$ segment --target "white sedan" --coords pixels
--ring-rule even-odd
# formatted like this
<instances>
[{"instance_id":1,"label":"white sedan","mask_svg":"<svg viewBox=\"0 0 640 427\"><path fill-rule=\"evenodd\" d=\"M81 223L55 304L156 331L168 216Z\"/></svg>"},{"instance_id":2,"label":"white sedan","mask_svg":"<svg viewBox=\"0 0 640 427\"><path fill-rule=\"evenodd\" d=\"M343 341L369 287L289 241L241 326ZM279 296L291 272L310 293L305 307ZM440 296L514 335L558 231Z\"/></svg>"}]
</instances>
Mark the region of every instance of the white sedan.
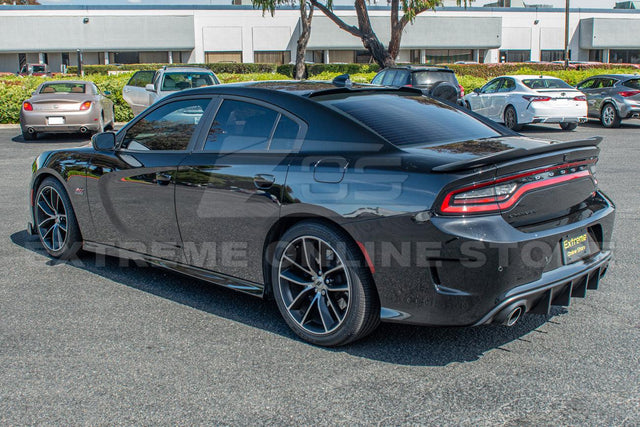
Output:
<instances>
[{"instance_id":1,"label":"white sedan","mask_svg":"<svg viewBox=\"0 0 640 427\"><path fill-rule=\"evenodd\" d=\"M563 130L574 130L578 124L587 121L587 102L584 94L560 79L546 76L518 75L497 77L464 97L465 105L469 109L504 125L513 130L519 131L524 124L537 123L558 123Z\"/></svg>"}]
</instances>

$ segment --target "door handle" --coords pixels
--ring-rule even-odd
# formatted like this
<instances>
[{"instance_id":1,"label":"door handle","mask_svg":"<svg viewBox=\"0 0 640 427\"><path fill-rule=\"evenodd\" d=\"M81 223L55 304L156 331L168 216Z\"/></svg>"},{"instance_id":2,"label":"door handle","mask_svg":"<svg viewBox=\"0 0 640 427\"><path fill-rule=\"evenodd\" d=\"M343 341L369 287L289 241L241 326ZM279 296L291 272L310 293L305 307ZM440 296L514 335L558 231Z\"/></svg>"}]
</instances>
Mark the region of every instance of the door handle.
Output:
<instances>
[{"instance_id":1,"label":"door handle","mask_svg":"<svg viewBox=\"0 0 640 427\"><path fill-rule=\"evenodd\" d=\"M257 189L268 189L274 184L275 180L275 176L268 174L259 174L254 177L254 183Z\"/></svg>"},{"instance_id":2,"label":"door handle","mask_svg":"<svg viewBox=\"0 0 640 427\"><path fill-rule=\"evenodd\" d=\"M156 173L156 183L159 185L167 185L171 182L172 178L172 174L162 173Z\"/></svg>"}]
</instances>

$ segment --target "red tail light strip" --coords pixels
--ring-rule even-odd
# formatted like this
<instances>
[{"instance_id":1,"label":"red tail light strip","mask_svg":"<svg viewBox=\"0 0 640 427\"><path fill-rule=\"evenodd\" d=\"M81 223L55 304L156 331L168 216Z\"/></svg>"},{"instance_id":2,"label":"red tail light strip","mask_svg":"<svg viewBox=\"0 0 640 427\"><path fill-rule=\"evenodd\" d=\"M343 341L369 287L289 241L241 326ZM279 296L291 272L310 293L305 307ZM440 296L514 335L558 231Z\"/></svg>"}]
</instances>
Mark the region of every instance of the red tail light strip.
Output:
<instances>
[{"instance_id":1,"label":"red tail light strip","mask_svg":"<svg viewBox=\"0 0 640 427\"><path fill-rule=\"evenodd\" d=\"M506 196L501 195L499 196L475 199L459 202L453 198L458 194L485 187L492 186L508 181L512 181L534 175L560 169L565 169L593 164L596 162L596 158L591 160L572 163L540 169L519 174L505 177L491 181L473 185L452 191L446 195L442 204L441 212L449 214L480 213L486 213L509 209L518 202L523 195L533 190L562 183L573 180L591 176L591 171L587 169L563 175L523 184L517 188L513 194Z\"/></svg>"}]
</instances>

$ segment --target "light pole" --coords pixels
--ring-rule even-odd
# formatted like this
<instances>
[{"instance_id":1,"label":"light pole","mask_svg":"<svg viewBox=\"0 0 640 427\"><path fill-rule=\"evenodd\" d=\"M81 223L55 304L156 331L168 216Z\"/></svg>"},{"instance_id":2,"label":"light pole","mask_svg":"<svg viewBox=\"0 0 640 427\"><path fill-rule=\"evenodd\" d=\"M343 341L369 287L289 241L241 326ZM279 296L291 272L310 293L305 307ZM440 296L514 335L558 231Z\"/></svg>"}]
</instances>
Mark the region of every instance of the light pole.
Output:
<instances>
[{"instance_id":1,"label":"light pole","mask_svg":"<svg viewBox=\"0 0 640 427\"><path fill-rule=\"evenodd\" d=\"M568 69L569 65L569 18L570 4L570 0L566 0L565 13L565 41L564 50L565 48L564 57L565 69Z\"/></svg>"}]
</instances>

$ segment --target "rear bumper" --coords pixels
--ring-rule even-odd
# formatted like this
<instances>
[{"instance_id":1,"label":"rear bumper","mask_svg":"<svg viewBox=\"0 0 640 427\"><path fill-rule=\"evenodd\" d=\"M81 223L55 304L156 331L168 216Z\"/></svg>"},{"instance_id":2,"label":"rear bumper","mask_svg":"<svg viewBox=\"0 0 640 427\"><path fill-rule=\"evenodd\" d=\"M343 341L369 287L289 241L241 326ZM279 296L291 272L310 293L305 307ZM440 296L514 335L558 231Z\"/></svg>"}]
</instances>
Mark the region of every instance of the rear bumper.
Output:
<instances>
[{"instance_id":1,"label":"rear bumper","mask_svg":"<svg viewBox=\"0 0 640 427\"><path fill-rule=\"evenodd\" d=\"M587 117L534 117L531 122L532 124L539 123L587 123Z\"/></svg>"},{"instance_id":2,"label":"rear bumper","mask_svg":"<svg viewBox=\"0 0 640 427\"><path fill-rule=\"evenodd\" d=\"M64 133L77 132L84 128L89 131L98 131L100 126L99 119L100 112L96 108L92 107L91 109L86 111L60 112L55 111L39 112L40 111L29 112L21 111L20 122L22 132L28 132L31 128L36 132L59 133ZM51 118L55 118L63 123L57 124L50 124Z\"/></svg>"},{"instance_id":3,"label":"rear bumper","mask_svg":"<svg viewBox=\"0 0 640 427\"><path fill-rule=\"evenodd\" d=\"M432 217L428 222L418 223L406 216L388 218L375 226L375 230L384 230L380 243L371 244L367 250L375 268L373 275L382 307L381 320L392 322L439 326L470 326L490 323L506 308L516 303L526 311L534 313L548 313L550 305L568 305L571 297L584 297L587 288L595 290L612 257L610 244L615 212L614 206L603 195L599 200L601 207L590 214L576 213L576 217L559 219L553 226L523 230L512 227L500 216L483 216L462 218L446 217ZM589 257L567 264L563 260L562 239L584 229L596 236ZM348 231L357 238L364 237L374 224L348 224Z\"/></svg>"}]
</instances>

